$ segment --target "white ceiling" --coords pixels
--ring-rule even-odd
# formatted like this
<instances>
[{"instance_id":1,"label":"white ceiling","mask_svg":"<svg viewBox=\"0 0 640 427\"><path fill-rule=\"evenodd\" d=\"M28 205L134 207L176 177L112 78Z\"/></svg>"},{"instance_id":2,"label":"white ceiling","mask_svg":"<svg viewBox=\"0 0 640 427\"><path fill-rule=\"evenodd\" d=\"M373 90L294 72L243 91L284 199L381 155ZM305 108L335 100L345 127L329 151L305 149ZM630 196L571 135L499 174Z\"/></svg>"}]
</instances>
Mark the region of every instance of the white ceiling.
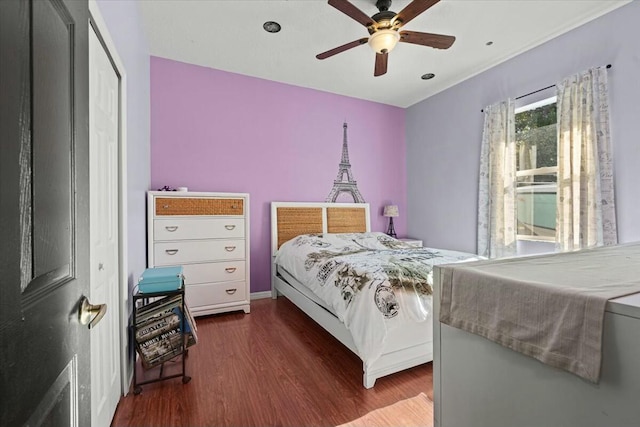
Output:
<instances>
[{"instance_id":1,"label":"white ceiling","mask_svg":"<svg viewBox=\"0 0 640 427\"><path fill-rule=\"evenodd\" d=\"M321 61L314 55L369 35L366 28L322 0L141 0L139 4L151 55L217 69L402 107L408 107L455 84L629 2L623 0L442 0L402 28L408 30L454 35L457 41L446 51L401 42L389 55L388 71L384 76L373 77L375 53L365 44ZM369 16L377 12L374 0L352 0L353 4ZM265 21L277 21L283 28L278 34L267 33L262 27ZM399 13L411 0L394 0L390 9ZM433 73L437 76L430 81L419 78L426 73Z\"/></svg>"}]
</instances>

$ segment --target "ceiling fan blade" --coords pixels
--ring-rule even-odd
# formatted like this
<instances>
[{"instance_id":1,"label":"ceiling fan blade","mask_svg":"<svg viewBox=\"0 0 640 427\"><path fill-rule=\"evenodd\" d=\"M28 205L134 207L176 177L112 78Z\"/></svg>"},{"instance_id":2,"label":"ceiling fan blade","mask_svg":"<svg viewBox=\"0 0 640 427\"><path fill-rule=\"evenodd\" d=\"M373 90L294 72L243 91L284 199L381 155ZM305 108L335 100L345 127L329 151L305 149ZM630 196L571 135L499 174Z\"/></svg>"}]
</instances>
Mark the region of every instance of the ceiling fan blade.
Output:
<instances>
[{"instance_id":1,"label":"ceiling fan blade","mask_svg":"<svg viewBox=\"0 0 640 427\"><path fill-rule=\"evenodd\" d=\"M398 13L395 19L401 21L403 26L410 21L440 1L441 0L414 0Z\"/></svg>"},{"instance_id":2,"label":"ceiling fan blade","mask_svg":"<svg viewBox=\"0 0 640 427\"><path fill-rule=\"evenodd\" d=\"M316 55L316 58L322 60L347 50L361 45L367 43L368 39L369 38L365 37L332 49L328 51Z\"/></svg>"},{"instance_id":3,"label":"ceiling fan blade","mask_svg":"<svg viewBox=\"0 0 640 427\"><path fill-rule=\"evenodd\" d=\"M384 52L386 53L376 53L376 56L374 72L374 76L379 76L385 74L387 71L388 56L388 52Z\"/></svg>"},{"instance_id":4,"label":"ceiling fan blade","mask_svg":"<svg viewBox=\"0 0 640 427\"><path fill-rule=\"evenodd\" d=\"M453 36L437 34L409 31L400 31L400 42L410 43L427 46L439 49L448 49L454 42L456 38Z\"/></svg>"},{"instance_id":5,"label":"ceiling fan blade","mask_svg":"<svg viewBox=\"0 0 640 427\"><path fill-rule=\"evenodd\" d=\"M345 14L360 23L366 27L367 27L376 23L373 20L363 12L347 0L328 0L328 4L332 6Z\"/></svg>"}]
</instances>

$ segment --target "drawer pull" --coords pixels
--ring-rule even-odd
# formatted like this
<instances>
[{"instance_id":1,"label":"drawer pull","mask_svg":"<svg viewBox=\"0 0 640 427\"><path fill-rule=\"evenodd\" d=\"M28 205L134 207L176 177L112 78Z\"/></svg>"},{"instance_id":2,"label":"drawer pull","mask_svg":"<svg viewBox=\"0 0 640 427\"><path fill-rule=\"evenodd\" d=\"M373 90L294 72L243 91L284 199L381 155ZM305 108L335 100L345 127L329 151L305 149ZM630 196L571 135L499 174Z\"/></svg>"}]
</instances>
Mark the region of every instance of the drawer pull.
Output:
<instances>
[{"instance_id":1,"label":"drawer pull","mask_svg":"<svg viewBox=\"0 0 640 427\"><path fill-rule=\"evenodd\" d=\"M235 272L237 268L235 267L229 267L225 268L225 270L227 273L231 273Z\"/></svg>"},{"instance_id":2,"label":"drawer pull","mask_svg":"<svg viewBox=\"0 0 640 427\"><path fill-rule=\"evenodd\" d=\"M225 250L229 252L231 252L235 250L236 248L236 246L225 246Z\"/></svg>"},{"instance_id":3,"label":"drawer pull","mask_svg":"<svg viewBox=\"0 0 640 427\"><path fill-rule=\"evenodd\" d=\"M178 250L179 249L166 249L165 252L169 255L173 255L177 254Z\"/></svg>"},{"instance_id":4,"label":"drawer pull","mask_svg":"<svg viewBox=\"0 0 640 427\"><path fill-rule=\"evenodd\" d=\"M234 289L226 289L226 293L230 295L234 294L236 292L237 288L232 288Z\"/></svg>"},{"instance_id":5,"label":"drawer pull","mask_svg":"<svg viewBox=\"0 0 640 427\"><path fill-rule=\"evenodd\" d=\"M178 228L178 226L165 226L165 229L170 232L175 232Z\"/></svg>"},{"instance_id":6,"label":"drawer pull","mask_svg":"<svg viewBox=\"0 0 640 427\"><path fill-rule=\"evenodd\" d=\"M234 225L225 225L225 228L228 230L234 230L236 226Z\"/></svg>"}]
</instances>

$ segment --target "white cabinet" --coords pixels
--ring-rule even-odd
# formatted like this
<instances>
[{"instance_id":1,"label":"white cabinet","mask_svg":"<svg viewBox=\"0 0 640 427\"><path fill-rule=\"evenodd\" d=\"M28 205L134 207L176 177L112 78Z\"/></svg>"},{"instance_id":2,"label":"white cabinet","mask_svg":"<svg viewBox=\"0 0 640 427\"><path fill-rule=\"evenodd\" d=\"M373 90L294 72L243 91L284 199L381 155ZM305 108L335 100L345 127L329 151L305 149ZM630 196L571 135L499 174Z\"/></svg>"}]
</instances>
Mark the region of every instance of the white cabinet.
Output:
<instances>
[{"instance_id":1,"label":"white cabinet","mask_svg":"<svg viewBox=\"0 0 640 427\"><path fill-rule=\"evenodd\" d=\"M450 269L454 275L457 264L434 267L434 360L433 365L434 423L436 427L473 426L478 427L549 426L571 426L590 427L613 426L640 426L640 371L638 363L640 359L640 293L609 300L605 306L602 342L602 360L600 381L596 384L563 370L544 364L533 358L504 347L485 338L440 322L441 289L445 280L444 269ZM592 273L601 277L602 289L615 283L607 278L612 274L607 264L605 268L596 266ZM545 268L540 256L522 258L522 264L531 263L531 268ZM626 268L632 277L638 277L636 265L631 261ZM580 268L567 261L566 275L570 275ZM522 284L529 280L531 269L522 269ZM534 335L536 325L531 325L530 336ZM587 352L599 351L590 347Z\"/></svg>"},{"instance_id":2,"label":"white cabinet","mask_svg":"<svg viewBox=\"0 0 640 427\"><path fill-rule=\"evenodd\" d=\"M244 193L175 192L158 191L149 191L147 204L148 238L147 250L149 267L182 265L184 269L186 302L194 316L198 316L238 310L250 313L249 247L249 195Z\"/></svg>"}]
</instances>

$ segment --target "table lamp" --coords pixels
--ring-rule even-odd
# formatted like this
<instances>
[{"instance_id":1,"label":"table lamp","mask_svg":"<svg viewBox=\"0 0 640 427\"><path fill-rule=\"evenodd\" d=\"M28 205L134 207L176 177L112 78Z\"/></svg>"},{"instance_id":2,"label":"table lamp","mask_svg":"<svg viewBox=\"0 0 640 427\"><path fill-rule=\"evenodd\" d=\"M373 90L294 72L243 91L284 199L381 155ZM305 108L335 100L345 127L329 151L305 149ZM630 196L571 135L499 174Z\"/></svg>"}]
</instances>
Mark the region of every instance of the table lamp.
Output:
<instances>
[{"instance_id":1,"label":"table lamp","mask_svg":"<svg viewBox=\"0 0 640 427\"><path fill-rule=\"evenodd\" d=\"M395 231L393 222L393 218L399 216L398 205L388 205L384 207L383 216L385 217L389 217L389 225L386 234L395 238L398 238Z\"/></svg>"}]
</instances>

